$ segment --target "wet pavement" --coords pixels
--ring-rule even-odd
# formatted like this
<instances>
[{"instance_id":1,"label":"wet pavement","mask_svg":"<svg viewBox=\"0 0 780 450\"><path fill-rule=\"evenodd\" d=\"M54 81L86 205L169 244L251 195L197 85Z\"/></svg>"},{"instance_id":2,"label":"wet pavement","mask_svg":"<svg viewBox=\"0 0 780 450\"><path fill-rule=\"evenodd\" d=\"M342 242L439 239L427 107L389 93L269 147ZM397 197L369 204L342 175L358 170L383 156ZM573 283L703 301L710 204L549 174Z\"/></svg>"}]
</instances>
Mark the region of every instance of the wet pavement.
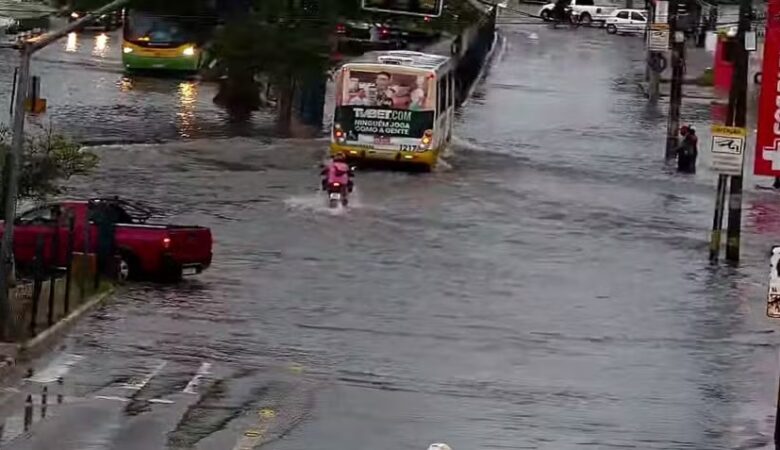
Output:
<instances>
[{"instance_id":1,"label":"wet pavement","mask_svg":"<svg viewBox=\"0 0 780 450\"><path fill-rule=\"evenodd\" d=\"M636 86L643 74L642 39L610 37L600 30L553 30L543 26L505 27L499 54L485 81L459 115L456 144L441 170L425 175L379 172L359 173L353 209L331 214L317 192L317 167L324 154L325 141L272 141L239 137L96 147L103 160L98 174L74 181L71 195L117 194L146 200L166 212L166 220L211 226L216 240L214 266L203 275L174 286L132 285L75 327L53 353L39 362L34 377L6 389L2 449L242 449L266 444L268 449L423 449L433 441L447 441L455 450L526 448L749 449L770 448L778 371L776 326L764 317L766 258L779 229L780 207L776 193L752 190L758 181L748 177L742 267L711 267L706 260L715 186L704 149L697 176L678 176L662 162L665 112L647 105ZM699 125L703 148L711 107L693 103L684 107L684 119ZM127 122L175 131L175 123L140 116ZM219 122L219 112L204 103L197 123ZM33 402L29 431L25 431L25 401L31 393ZM42 420L41 393L47 387L46 417Z\"/></svg>"}]
</instances>

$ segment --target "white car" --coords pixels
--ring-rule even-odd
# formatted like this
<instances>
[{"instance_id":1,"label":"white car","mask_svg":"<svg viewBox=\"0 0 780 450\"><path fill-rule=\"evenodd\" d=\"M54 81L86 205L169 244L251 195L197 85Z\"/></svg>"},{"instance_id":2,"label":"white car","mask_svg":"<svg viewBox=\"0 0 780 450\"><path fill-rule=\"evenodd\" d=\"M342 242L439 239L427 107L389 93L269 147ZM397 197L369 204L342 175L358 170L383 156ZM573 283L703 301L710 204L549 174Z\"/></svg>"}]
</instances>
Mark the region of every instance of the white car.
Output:
<instances>
[{"instance_id":1,"label":"white car","mask_svg":"<svg viewBox=\"0 0 780 450\"><path fill-rule=\"evenodd\" d=\"M594 0L568 0L568 5L577 16L583 25L593 25L595 21L598 25L602 24L615 8L607 5L596 5ZM555 2L542 6L538 14L545 21L550 21L552 12L555 6Z\"/></svg>"},{"instance_id":2,"label":"white car","mask_svg":"<svg viewBox=\"0 0 780 450\"><path fill-rule=\"evenodd\" d=\"M606 19L605 24L607 33L612 34L632 34L643 33L647 26L647 14L645 11L636 9L617 9Z\"/></svg>"}]
</instances>

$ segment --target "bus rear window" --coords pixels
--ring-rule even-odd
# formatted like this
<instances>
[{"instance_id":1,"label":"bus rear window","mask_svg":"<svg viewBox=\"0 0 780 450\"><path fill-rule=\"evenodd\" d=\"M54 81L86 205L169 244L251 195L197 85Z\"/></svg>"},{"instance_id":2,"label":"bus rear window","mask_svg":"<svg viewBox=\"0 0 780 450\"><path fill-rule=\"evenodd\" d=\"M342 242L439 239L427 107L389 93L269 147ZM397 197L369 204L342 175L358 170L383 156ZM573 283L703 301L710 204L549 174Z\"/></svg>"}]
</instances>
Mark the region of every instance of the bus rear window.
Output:
<instances>
[{"instance_id":1,"label":"bus rear window","mask_svg":"<svg viewBox=\"0 0 780 450\"><path fill-rule=\"evenodd\" d=\"M344 78L340 106L369 106L418 111L434 110L434 96L431 91L432 79L425 75L414 75L389 72L385 71L373 72L351 70L344 72Z\"/></svg>"}]
</instances>

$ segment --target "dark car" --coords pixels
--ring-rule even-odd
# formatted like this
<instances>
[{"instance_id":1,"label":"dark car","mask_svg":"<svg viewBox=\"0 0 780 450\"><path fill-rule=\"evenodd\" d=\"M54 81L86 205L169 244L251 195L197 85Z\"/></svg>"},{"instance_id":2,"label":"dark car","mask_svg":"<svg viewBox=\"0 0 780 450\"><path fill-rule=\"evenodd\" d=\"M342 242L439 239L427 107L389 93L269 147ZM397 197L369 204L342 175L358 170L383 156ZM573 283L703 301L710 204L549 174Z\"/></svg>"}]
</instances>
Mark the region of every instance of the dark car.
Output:
<instances>
[{"instance_id":1,"label":"dark car","mask_svg":"<svg viewBox=\"0 0 780 450\"><path fill-rule=\"evenodd\" d=\"M83 30L112 31L118 29L122 24L122 13L118 11L113 12L102 15L89 24L83 27ZM86 16L88 12L84 11L72 11L68 14L69 22L74 22Z\"/></svg>"},{"instance_id":2,"label":"dark car","mask_svg":"<svg viewBox=\"0 0 780 450\"><path fill-rule=\"evenodd\" d=\"M377 50L398 49L403 47L403 42L401 38L401 34L386 24L377 22L353 21L345 21L337 25L335 33L339 43L339 50L348 53L362 53L368 51Z\"/></svg>"}]
</instances>

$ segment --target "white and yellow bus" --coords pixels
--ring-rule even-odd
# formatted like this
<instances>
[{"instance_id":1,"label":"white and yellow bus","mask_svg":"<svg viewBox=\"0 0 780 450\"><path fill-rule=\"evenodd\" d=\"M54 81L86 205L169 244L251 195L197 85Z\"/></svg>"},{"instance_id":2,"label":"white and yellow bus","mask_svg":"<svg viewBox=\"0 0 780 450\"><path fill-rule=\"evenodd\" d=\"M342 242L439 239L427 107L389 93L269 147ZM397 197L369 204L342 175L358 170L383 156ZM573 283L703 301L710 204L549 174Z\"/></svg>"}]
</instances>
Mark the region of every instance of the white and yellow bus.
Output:
<instances>
[{"instance_id":1,"label":"white and yellow bus","mask_svg":"<svg viewBox=\"0 0 780 450\"><path fill-rule=\"evenodd\" d=\"M428 170L434 168L439 156L451 141L454 117L455 89L454 67L450 57L407 51L379 52L372 62L359 62L344 64L337 73L334 121L331 133L331 154L342 152L353 162L372 160L389 161L418 166Z\"/></svg>"}]
</instances>

